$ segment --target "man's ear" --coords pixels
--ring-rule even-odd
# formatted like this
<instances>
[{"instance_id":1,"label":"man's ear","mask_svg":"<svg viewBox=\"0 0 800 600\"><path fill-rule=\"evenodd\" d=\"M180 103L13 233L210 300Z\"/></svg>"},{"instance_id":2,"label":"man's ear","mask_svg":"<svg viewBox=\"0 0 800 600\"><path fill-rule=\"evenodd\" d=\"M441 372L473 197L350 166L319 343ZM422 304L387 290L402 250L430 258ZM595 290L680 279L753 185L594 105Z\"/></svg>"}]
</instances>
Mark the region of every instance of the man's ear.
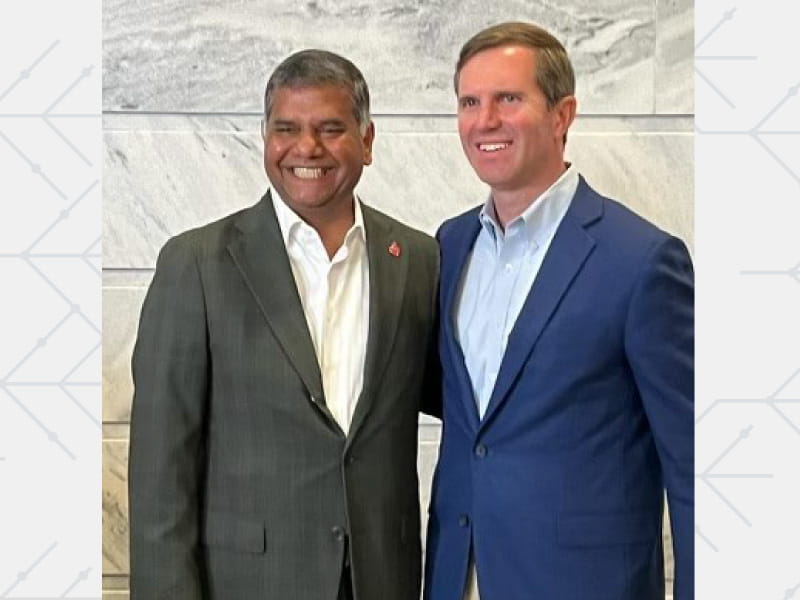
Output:
<instances>
[{"instance_id":1,"label":"man's ear","mask_svg":"<svg viewBox=\"0 0 800 600\"><path fill-rule=\"evenodd\" d=\"M555 132L557 138L565 139L568 130L576 116L577 104L576 98L571 94L560 99L553 108L552 111L554 118Z\"/></svg>"},{"instance_id":2,"label":"man's ear","mask_svg":"<svg viewBox=\"0 0 800 600\"><path fill-rule=\"evenodd\" d=\"M364 165L370 165L372 162L372 148L374 140L375 134L375 129L374 122L370 121L368 126L363 137L364 151Z\"/></svg>"}]
</instances>

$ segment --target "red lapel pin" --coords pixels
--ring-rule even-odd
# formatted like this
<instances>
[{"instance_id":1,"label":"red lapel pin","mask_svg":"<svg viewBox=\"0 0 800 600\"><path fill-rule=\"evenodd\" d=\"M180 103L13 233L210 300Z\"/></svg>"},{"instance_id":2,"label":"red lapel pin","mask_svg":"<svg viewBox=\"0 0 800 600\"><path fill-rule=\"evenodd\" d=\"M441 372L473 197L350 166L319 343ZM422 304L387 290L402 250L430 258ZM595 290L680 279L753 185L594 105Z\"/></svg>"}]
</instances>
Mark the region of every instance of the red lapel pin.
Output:
<instances>
[{"instance_id":1,"label":"red lapel pin","mask_svg":"<svg viewBox=\"0 0 800 600\"><path fill-rule=\"evenodd\" d=\"M396 241L394 241L389 245L388 250L389 254L393 256L394 257L399 257L401 252L401 249L399 245Z\"/></svg>"}]
</instances>

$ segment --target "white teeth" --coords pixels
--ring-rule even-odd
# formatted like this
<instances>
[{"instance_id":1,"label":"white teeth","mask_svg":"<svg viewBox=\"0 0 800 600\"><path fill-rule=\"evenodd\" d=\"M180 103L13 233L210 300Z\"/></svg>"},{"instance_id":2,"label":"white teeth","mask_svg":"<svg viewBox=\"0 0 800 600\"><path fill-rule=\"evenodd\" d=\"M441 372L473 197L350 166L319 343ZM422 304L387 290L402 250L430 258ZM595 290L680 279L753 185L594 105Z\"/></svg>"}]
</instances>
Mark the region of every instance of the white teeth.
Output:
<instances>
[{"instance_id":1,"label":"white teeth","mask_svg":"<svg viewBox=\"0 0 800 600\"><path fill-rule=\"evenodd\" d=\"M325 169L321 168L294 167L292 170L293 173L296 177L304 179L314 179L322 177L325 173Z\"/></svg>"},{"instance_id":2,"label":"white teeth","mask_svg":"<svg viewBox=\"0 0 800 600\"><path fill-rule=\"evenodd\" d=\"M488 143L484 144L479 144L479 148L481 151L492 152L508 147L510 145L507 143Z\"/></svg>"}]
</instances>

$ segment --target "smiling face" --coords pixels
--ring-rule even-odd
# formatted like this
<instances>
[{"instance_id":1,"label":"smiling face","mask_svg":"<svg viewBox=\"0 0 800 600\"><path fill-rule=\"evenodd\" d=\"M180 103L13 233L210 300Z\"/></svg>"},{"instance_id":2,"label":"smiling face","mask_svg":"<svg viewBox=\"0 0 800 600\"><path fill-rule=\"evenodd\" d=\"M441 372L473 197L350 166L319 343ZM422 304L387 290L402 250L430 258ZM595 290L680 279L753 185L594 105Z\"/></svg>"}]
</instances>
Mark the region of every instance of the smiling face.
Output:
<instances>
[{"instance_id":1,"label":"smiling face","mask_svg":"<svg viewBox=\"0 0 800 600\"><path fill-rule=\"evenodd\" d=\"M564 170L563 155L563 138L575 115L575 100L573 96L562 98L552 108L548 108L546 98L536 82L536 55L533 49L521 46L507 45L484 50L476 54L465 63L459 74L458 87L458 127L462 145L468 159L480 178L491 187L496 201L506 195L536 197L556 180Z\"/></svg>"},{"instance_id":2,"label":"smiling face","mask_svg":"<svg viewBox=\"0 0 800 600\"><path fill-rule=\"evenodd\" d=\"M301 87L284 87L276 89L270 113L264 127L264 165L271 183L286 203L299 215L308 221L313 221L323 215L334 215L342 211L352 209L353 190L361 175L364 166L370 164L374 127L371 122L362 135L354 114L352 100L345 87L335 85Z\"/></svg>"}]
</instances>

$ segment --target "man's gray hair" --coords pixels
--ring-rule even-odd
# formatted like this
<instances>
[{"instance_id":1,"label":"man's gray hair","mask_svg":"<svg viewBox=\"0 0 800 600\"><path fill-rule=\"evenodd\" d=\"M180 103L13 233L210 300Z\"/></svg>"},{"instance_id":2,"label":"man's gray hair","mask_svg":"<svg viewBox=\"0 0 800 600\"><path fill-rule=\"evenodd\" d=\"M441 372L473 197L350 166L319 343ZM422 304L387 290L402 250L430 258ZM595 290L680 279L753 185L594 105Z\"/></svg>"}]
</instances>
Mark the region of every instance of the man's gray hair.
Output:
<instances>
[{"instance_id":1,"label":"man's gray hair","mask_svg":"<svg viewBox=\"0 0 800 600\"><path fill-rule=\"evenodd\" d=\"M264 110L265 120L268 120L273 105L275 91L280 88L315 87L326 85L341 85L348 93L351 99L354 116L363 134L370 123L370 106L369 91L363 75L355 65L344 57L328 51L316 49L308 49L293 54L280 63L269 78L264 94Z\"/></svg>"}]
</instances>

